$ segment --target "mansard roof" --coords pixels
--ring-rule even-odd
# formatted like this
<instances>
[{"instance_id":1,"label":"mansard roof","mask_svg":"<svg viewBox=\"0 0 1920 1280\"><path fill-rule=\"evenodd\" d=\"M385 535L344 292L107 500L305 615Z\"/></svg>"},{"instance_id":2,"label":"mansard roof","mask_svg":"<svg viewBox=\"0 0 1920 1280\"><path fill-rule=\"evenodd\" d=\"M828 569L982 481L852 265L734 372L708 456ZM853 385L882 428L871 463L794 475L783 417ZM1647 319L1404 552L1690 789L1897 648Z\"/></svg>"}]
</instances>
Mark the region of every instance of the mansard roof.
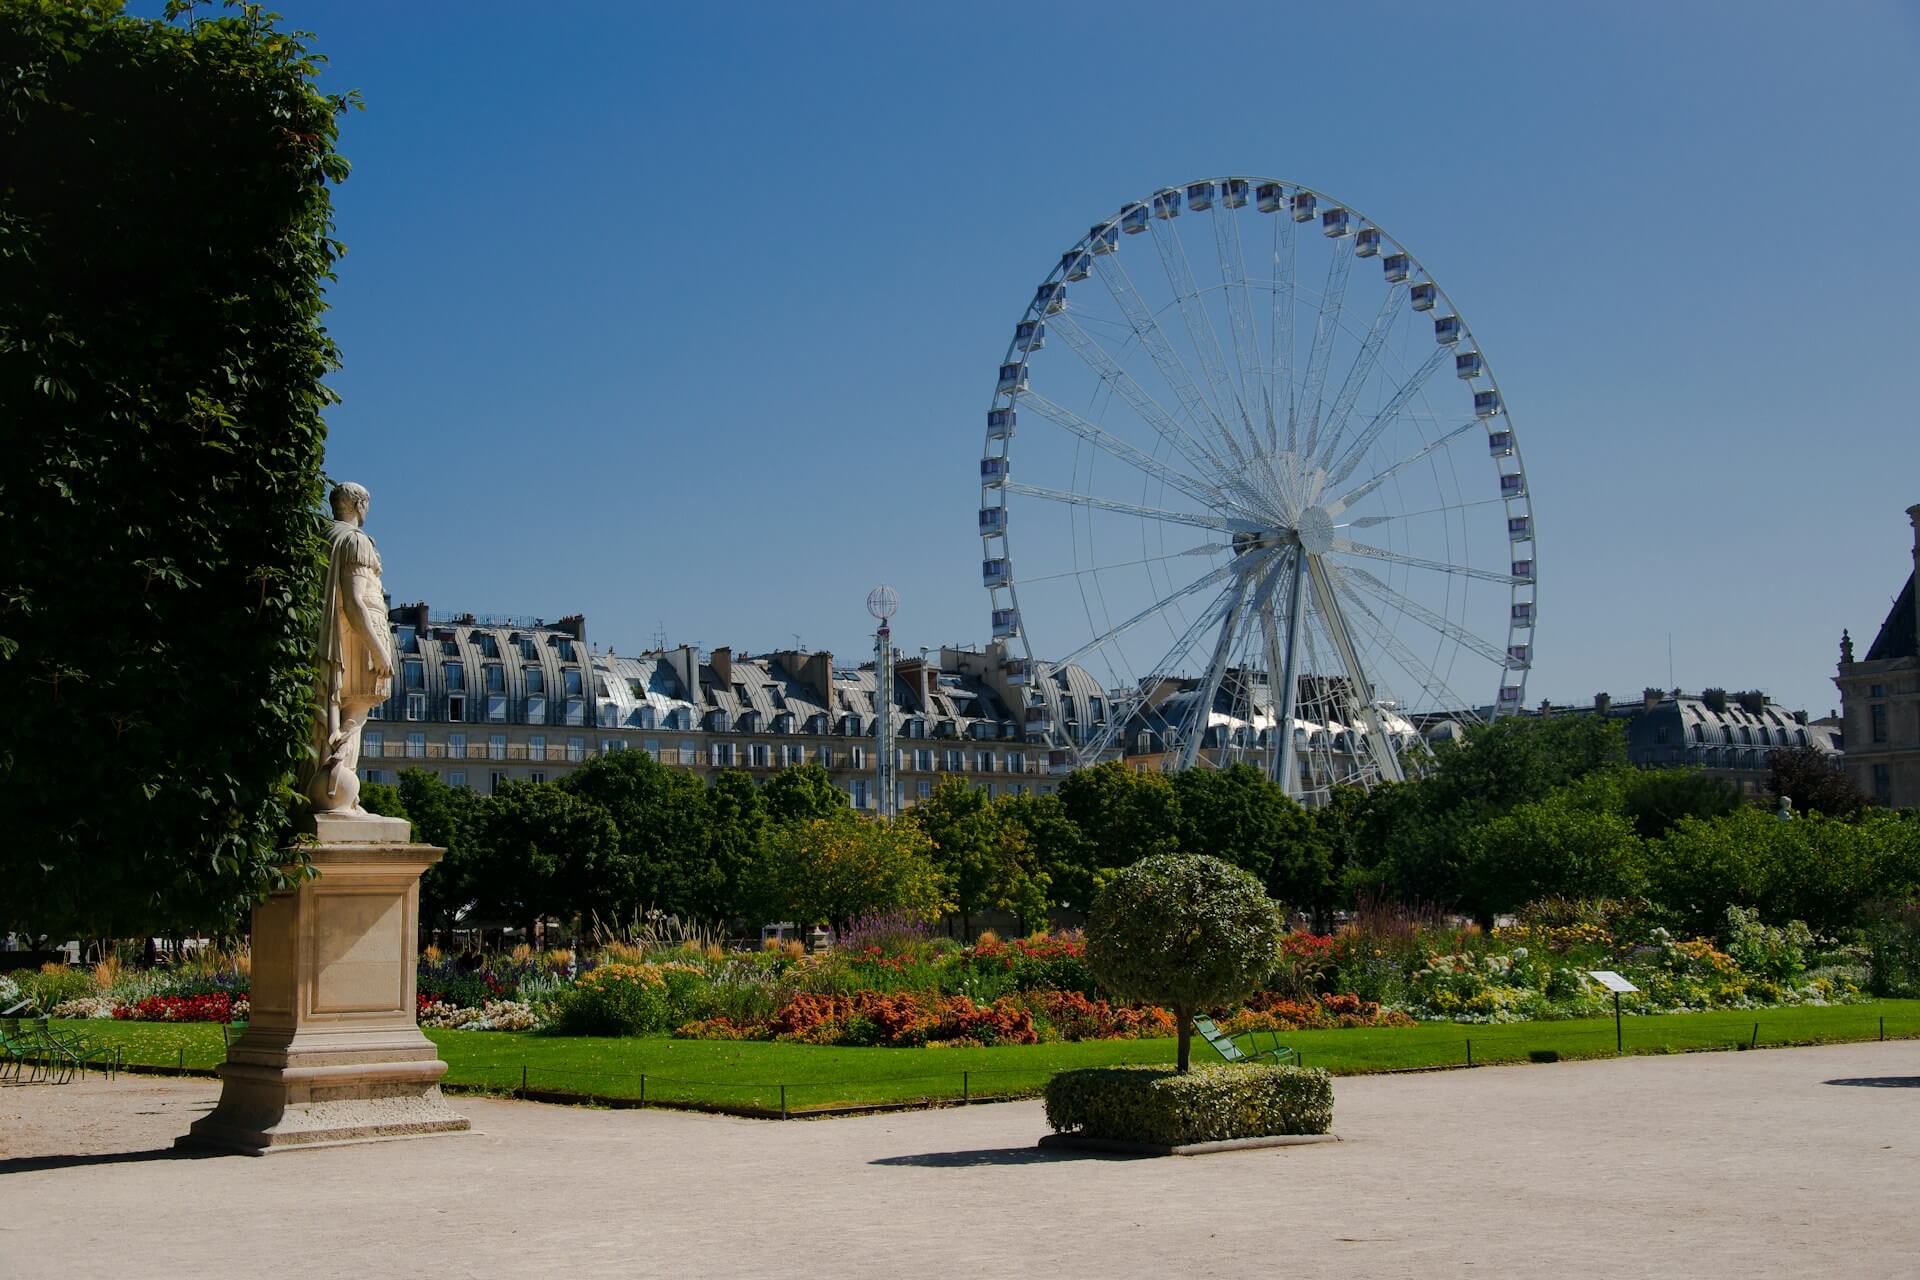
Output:
<instances>
[{"instance_id":1,"label":"mansard roof","mask_svg":"<svg viewBox=\"0 0 1920 1280\"><path fill-rule=\"evenodd\" d=\"M1916 584L1914 575L1910 574L1905 586L1895 601L1874 642L1865 655L1865 661L1876 661L1920 657L1920 629L1916 620Z\"/></svg>"}]
</instances>

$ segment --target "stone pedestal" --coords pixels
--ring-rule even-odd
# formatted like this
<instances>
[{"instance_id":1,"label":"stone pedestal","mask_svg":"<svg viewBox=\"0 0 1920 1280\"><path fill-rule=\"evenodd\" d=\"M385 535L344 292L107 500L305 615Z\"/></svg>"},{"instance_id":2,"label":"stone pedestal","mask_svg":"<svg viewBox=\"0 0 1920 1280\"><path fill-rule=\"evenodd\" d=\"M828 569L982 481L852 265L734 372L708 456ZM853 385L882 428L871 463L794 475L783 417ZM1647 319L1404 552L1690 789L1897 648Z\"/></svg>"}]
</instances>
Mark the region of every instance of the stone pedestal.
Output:
<instances>
[{"instance_id":1,"label":"stone pedestal","mask_svg":"<svg viewBox=\"0 0 1920 1280\"><path fill-rule=\"evenodd\" d=\"M410 824L400 819L316 815L312 860L319 877L269 899L253 912L251 1022L219 1071L224 1084L218 1108L193 1124L180 1143L259 1155L313 1147L465 1131L470 1122L448 1109L438 1085L448 1067L416 1025L416 945L420 875L444 850L410 842Z\"/></svg>"}]
</instances>

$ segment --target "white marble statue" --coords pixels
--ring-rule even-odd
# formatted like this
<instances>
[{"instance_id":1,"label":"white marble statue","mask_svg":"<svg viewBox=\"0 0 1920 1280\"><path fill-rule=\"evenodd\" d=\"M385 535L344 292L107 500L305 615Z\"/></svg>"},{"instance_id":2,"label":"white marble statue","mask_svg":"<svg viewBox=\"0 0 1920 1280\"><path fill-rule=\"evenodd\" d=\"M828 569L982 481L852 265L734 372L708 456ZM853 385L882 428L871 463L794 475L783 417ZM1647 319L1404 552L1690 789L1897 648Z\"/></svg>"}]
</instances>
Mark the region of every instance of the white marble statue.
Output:
<instances>
[{"instance_id":1,"label":"white marble statue","mask_svg":"<svg viewBox=\"0 0 1920 1280\"><path fill-rule=\"evenodd\" d=\"M369 491L356 483L342 483L332 490L331 505L335 517L326 534L330 551L315 653L318 693L313 738L314 754L304 788L315 812L360 816L358 765L362 729L371 710L390 696L394 665L377 549L362 527L370 505Z\"/></svg>"}]
</instances>

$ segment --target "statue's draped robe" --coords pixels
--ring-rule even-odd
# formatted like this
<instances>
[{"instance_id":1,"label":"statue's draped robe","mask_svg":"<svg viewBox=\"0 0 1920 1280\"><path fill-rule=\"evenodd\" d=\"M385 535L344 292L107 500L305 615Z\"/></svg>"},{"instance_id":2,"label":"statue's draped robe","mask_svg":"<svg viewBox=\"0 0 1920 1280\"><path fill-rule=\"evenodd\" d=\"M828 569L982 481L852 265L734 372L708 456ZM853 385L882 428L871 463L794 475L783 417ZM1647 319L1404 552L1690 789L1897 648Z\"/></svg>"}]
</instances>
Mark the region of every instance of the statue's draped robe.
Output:
<instances>
[{"instance_id":1,"label":"statue's draped robe","mask_svg":"<svg viewBox=\"0 0 1920 1280\"><path fill-rule=\"evenodd\" d=\"M335 520L326 532L330 551L315 653L319 684L319 706L314 738L320 773L337 763L357 764L359 726L367 709L386 699L391 690L391 676L378 674L373 646L352 625L349 609L353 593L359 593L371 618L384 620L385 604L380 581L380 559L372 539L353 522ZM385 635L375 635L373 643L387 645Z\"/></svg>"}]
</instances>

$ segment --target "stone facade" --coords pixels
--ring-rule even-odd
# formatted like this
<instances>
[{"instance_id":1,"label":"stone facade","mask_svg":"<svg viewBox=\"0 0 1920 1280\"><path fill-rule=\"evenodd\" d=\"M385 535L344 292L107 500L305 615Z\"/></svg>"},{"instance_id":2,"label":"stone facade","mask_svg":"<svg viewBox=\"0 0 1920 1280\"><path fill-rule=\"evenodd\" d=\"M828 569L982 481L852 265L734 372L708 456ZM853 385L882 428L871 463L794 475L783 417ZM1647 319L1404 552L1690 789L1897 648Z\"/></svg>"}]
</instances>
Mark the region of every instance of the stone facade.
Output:
<instances>
[{"instance_id":1,"label":"stone facade","mask_svg":"<svg viewBox=\"0 0 1920 1280\"><path fill-rule=\"evenodd\" d=\"M584 617L544 620L433 614L422 604L390 609L395 655L393 693L366 726L361 751L362 778L391 784L402 768L436 771L446 782L488 792L505 780L550 781L604 753L634 749L701 775L738 767L761 779L790 764L820 764L860 809L877 809L872 756L879 700L873 666L840 666L828 652L781 651L757 655L682 646L623 657L588 646ZM1044 701L1029 689L1021 664L997 641L983 650L950 648L897 659L895 685L885 700L897 732L899 804L910 807L947 774L958 774L998 795L1052 791L1061 755L1048 748ZM1107 711L1097 685L1075 667L1055 675L1055 699L1076 735L1098 731Z\"/></svg>"},{"instance_id":2,"label":"stone facade","mask_svg":"<svg viewBox=\"0 0 1920 1280\"><path fill-rule=\"evenodd\" d=\"M1843 633L1835 683L1839 689L1847 744L1847 769L1860 789L1879 804L1901 808L1920 808L1920 609L1916 609L1916 580L1920 578L1920 503L1906 510L1913 527L1914 568L1865 654L1857 660L1850 634Z\"/></svg>"}]
</instances>

